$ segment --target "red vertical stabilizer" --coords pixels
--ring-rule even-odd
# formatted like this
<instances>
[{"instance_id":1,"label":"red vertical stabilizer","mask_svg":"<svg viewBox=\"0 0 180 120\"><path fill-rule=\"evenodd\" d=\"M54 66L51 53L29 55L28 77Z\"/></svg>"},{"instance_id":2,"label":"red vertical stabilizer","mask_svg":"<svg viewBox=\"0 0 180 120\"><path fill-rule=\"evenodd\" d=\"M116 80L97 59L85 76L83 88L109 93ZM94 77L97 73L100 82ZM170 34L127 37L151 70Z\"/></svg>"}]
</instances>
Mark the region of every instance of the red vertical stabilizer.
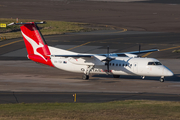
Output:
<instances>
[{"instance_id":1,"label":"red vertical stabilizer","mask_svg":"<svg viewBox=\"0 0 180 120\"><path fill-rule=\"evenodd\" d=\"M51 66L53 66L52 62L51 61L50 56L51 54L49 49L38 27L35 22L31 22L29 23L19 23L23 25L19 28L21 28L22 36L23 36L26 47L28 54L28 58L36 62L44 64Z\"/></svg>"}]
</instances>

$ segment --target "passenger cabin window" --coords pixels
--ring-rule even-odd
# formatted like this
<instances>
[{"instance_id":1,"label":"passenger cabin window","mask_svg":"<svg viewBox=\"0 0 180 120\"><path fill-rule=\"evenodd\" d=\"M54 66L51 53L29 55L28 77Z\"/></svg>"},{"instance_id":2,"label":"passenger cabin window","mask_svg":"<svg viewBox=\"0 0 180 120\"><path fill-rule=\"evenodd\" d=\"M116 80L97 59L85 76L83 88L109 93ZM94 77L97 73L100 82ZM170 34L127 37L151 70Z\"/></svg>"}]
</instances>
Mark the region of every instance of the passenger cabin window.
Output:
<instances>
[{"instance_id":1,"label":"passenger cabin window","mask_svg":"<svg viewBox=\"0 0 180 120\"><path fill-rule=\"evenodd\" d=\"M148 65L163 65L159 62L148 62Z\"/></svg>"}]
</instances>

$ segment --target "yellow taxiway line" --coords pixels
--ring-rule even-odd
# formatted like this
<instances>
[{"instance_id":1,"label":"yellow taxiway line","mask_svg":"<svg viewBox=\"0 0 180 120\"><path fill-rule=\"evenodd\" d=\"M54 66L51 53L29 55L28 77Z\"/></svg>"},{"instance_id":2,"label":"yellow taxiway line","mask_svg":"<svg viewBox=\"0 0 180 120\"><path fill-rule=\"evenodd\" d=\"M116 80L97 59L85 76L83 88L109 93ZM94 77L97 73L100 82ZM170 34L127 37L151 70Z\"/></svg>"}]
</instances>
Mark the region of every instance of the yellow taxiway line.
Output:
<instances>
[{"instance_id":1,"label":"yellow taxiway line","mask_svg":"<svg viewBox=\"0 0 180 120\"><path fill-rule=\"evenodd\" d=\"M9 45L19 42L24 41L22 40L16 40L18 41L14 41L3 45L0 45L0 47L8 46Z\"/></svg>"},{"instance_id":2,"label":"yellow taxiway line","mask_svg":"<svg viewBox=\"0 0 180 120\"><path fill-rule=\"evenodd\" d=\"M159 50L160 51L164 51L172 49L180 48L180 46L175 46L177 47L172 47ZM150 52L148 53L147 53L141 57L146 57L152 53L154 52Z\"/></svg>"},{"instance_id":3,"label":"yellow taxiway line","mask_svg":"<svg viewBox=\"0 0 180 120\"><path fill-rule=\"evenodd\" d=\"M69 49L67 50L71 50L85 45L89 44L93 42L97 42L98 41L94 41L90 42L87 42L83 44L79 45ZM15 43L23 41L24 40L16 40L18 41L14 41L3 45L0 45L0 47L4 47ZM175 46L177 47L172 47L159 50L160 51L164 51L172 49L180 48L180 46ZM154 52L150 52L148 53L147 53L141 57L146 57L152 53ZM111 39L104 39L107 40L113 40ZM103 41L104 41L104 40L103 39Z\"/></svg>"},{"instance_id":4,"label":"yellow taxiway line","mask_svg":"<svg viewBox=\"0 0 180 120\"><path fill-rule=\"evenodd\" d=\"M19 41L15 41L2 45L0 45L0 47L8 46L9 45L19 42L24 41L22 40L17 40ZM88 42L83 44L82 44L69 49L67 50L70 50L83 46L88 44L92 42ZM126 32L128 30L125 28L121 28L124 30L115 32L110 32L107 34L112 33L117 33ZM91 41L94 42L96 41ZM97 33L96 32L96 34L97 34Z\"/></svg>"},{"instance_id":5,"label":"yellow taxiway line","mask_svg":"<svg viewBox=\"0 0 180 120\"><path fill-rule=\"evenodd\" d=\"M82 44L69 49L67 50L70 50L83 46L88 44L92 42L88 42L83 44Z\"/></svg>"}]
</instances>

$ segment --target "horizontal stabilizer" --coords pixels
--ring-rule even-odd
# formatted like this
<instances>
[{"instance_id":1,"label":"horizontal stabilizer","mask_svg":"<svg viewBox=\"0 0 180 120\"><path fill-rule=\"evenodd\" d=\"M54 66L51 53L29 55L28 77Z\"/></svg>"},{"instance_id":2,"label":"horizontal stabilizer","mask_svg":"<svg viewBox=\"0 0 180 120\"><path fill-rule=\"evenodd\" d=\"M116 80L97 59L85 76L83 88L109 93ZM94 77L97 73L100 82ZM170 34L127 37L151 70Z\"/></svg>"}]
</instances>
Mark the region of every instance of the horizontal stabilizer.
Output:
<instances>
[{"instance_id":1,"label":"horizontal stabilizer","mask_svg":"<svg viewBox=\"0 0 180 120\"><path fill-rule=\"evenodd\" d=\"M44 21L40 21L42 22L30 22L22 23L24 22L18 23L13 22L7 25L8 26L15 25L19 25L32 24L43 24L47 22Z\"/></svg>"}]
</instances>

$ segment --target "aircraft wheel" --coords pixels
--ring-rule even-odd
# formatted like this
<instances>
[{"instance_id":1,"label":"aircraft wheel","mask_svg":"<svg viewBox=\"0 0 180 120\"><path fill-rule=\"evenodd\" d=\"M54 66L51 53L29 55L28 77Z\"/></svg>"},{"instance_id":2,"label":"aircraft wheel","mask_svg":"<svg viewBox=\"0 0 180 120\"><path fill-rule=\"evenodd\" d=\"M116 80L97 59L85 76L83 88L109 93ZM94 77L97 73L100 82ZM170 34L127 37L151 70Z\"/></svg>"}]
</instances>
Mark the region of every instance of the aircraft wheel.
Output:
<instances>
[{"instance_id":1,"label":"aircraft wheel","mask_svg":"<svg viewBox=\"0 0 180 120\"><path fill-rule=\"evenodd\" d=\"M89 79L89 75L84 74L82 77L82 79L86 80Z\"/></svg>"},{"instance_id":2,"label":"aircraft wheel","mask_svg":"<svg viewBox=\"0 0 180 120\"><path fill-rule=\"evenodd\" d=\"M145 78L145 76L142 76L143 81Z\"/></svg>"},{"instance_id":3,"label":"aircraft wheel","mask_svg":"<svg viewBox=\"0 0 180 120\"><path fill-rule=\"evenodd\" d=\"M121 76L119 75L113 75L114 78L119 78Z\"/></svg>"},{"instance_id":4,"label":"aircraft wheel","mask_svg":"<svg viewBox=\"0 0 180 120\"><path fill-rule=\"evenodd\" d=\"M160 78L160 82L164 82L164 78Z\"/></svg>"}]
</instances>

